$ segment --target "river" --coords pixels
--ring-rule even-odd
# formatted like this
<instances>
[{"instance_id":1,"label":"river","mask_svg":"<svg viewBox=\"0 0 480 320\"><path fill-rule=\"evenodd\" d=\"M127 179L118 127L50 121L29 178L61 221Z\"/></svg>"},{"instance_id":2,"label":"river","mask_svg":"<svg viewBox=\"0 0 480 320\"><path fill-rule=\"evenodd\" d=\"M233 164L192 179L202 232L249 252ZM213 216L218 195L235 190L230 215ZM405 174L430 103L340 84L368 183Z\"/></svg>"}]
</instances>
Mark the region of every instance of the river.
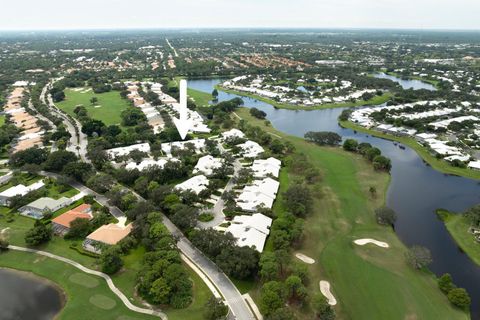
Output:
<instances>
[{"instance_id":1,"label":"river","mask_svg":"<svg viewBox=\"0 0 480 320\"><path fill-rule=\"evenodd\" d=\"M62 295L57 289L46 282L29 274L21 272L5 269L0 269L0 319L5 320L50 320L55 318L63 306L63 300Z\"/></svg>"},{"instance_id":2,"label":"river","mask_svg":"<svg viewBox=\"0 0 480 320\"><path fill-rule=\"evenodd\" d=\"M435 274L440 275L447 272L451 274L456 284L467 289L472 299L472 319L480 319L480 267L473 263L458 247L450 236L443 223L436 218L435 209L442 208L458 212L480 203L480 185L478 181L460 177L446 175L434 170L429 166L417 155L415 151L406 146L402 147L390 141L355 132L350 129L345 129L340 127L337 120L343 108L307 111L297 110L276 109L268 103L241 96L246 106L259 108L267 113L267 117L275 128L286 133L302 137L308 131L329 131L336 132L344 138L354 138L361 142L368 142L382 150L382 153L392 160L391 182L387 196L387 205L395 210L398 215L395 230L402 241L408 246L416 244L429 248L433 257L433 262L430 268ZM192 80L188 82L189 87L211 94L213 87L221 81L215 78L206 80ZM239 96L219 91L219 101L225 101Z\"/></svg>"}]
</instances>

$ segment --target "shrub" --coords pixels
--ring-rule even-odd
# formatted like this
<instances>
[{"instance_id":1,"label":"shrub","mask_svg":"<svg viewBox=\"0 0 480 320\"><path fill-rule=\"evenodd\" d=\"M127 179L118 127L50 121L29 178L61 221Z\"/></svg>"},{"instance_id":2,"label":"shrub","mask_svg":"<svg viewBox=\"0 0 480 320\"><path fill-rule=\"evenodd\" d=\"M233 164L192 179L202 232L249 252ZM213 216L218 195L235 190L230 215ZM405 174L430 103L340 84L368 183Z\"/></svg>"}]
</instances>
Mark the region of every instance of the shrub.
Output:
<instances>
[{"instance_id":1,"label":"shrub","mask_svg":"<svg viewBox=\"0 0 480 320\"><path fill-rule=\"evenodd\" d=\"M465 309L469 307L471 303L471 299L466 290L462 288L455 288L451 290L450 291L447 296L450 302L454 305L460 308Z\"/></svg>"}]
</instances>

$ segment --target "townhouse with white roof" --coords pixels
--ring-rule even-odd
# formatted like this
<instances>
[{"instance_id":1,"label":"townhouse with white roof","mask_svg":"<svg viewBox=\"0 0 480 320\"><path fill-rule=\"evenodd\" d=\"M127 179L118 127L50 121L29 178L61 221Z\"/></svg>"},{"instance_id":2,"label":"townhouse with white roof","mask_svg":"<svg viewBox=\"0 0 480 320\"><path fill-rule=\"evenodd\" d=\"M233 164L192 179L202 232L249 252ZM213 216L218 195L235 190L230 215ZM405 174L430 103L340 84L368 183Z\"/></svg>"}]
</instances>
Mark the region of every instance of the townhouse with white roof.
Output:
<instances>
[{"instance_id":1,"label":"townhouse with white roof","mask_svg":"<svg viewBox=\"0 0 480 320\"><path fill-rule=\"evenodd\" d=\"M243 215L235 216L230 225L225 231L226 233L230 233L236 240L237 245L241 247L247 246L253 248L259 252L262 253L267 238L270 232L270 227L272 223L272 219L260 213L255 213L250 216L248 215Z\"/></svg>"}]
</instances>

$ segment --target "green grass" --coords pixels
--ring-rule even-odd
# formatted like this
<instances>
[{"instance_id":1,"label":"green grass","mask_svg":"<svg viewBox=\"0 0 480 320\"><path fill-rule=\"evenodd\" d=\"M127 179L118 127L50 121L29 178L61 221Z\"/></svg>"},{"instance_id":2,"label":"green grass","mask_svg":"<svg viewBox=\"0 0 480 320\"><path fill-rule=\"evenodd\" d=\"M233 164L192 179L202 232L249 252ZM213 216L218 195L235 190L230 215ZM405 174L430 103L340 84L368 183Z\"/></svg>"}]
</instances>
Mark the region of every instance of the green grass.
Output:
<instances>
[{"instance_id":1,"label":"green grass","mask_svg":"<svg viewBox=\"0 0 480 320\"><path fill-rule=\"evenodd\" d=\"M71 116L75 116L74 111L75 107L82 104L87 110L90 117L94 119L100 120L105 123L105 125L121 124L121 118L120 116L121 112L128 108L129 104L127 100L122 99L118 91L113 91L105 93L96 94L91 91L84 93L80 91L75 91L72 89L65 89L66 99L61 102L56 104L57 106ZM94 105L98 105L102 107L96 108L90 103L90 99L94 96L98 98L98 102Z\"/></svg>"},{"instance_id":2,"label":"green grass","mask_svg":"<svg viewBox=\"0 0 480 320\"><path fill-rule=\"evenodd\" d=\"M417 152L418 155L434 169L443 173L461 176L473 179L480 179L480 171L465 168L453 167L446 161L435 157L423 146L418 143L415 139L408 137L399 137L386 134L373 130L367 129L347 121L343 121L339 124L345 128L349 128L360 132L367 133L373 136L399 142L410 147Z\"/></svg>"},{"instance_id":3,"label":"green grass","mask_svg":"<svg viewBox=\"0 0 480 320\"><path fill-rule=\"evenodd\" d=\"M62 288L66 295L66 302L65 306L59 314L58 319L78 320L89 319L106 319L117 320L125 316L131 319L159 319L155 317L134 312L127 309L118 297L111 292L104 280L93 276L88 276L88 284L92 284L94 280L98 279L98 285L94 288L78 283L78 281L72 281L72 277L78 276L79 270L65 263L30 253L10 251L9 252L0 254L0 266L34 273L39 276L48 279L52 281Z\"/></svg>"},{"instance_id":4,"label":"green grass","mask_svg":"<svg viewBox=\"0 0 480 320\"><path fill-rule=\"evenodd\" d=\"M386 191L390 180L390 175L373 171L370 164L357 155L345 152L339 148L324 148L313 145L300 138L287 135L280 132L249 115L248 110L242 109L237 112L242 118L255 125L261 126L264 130L281 136L282 140L292 142L296 148L296 152L305 154L310 161L321 171L322 180L312 188L315 192L313 213L305 221L304 241L298 251L315 259L318 263L308 266L311 278L308 288L310 294L319 293L319 280L330 280L333 292L339 303L335 308L340 319L469 319L468 313L452 308L437 286L435 277L429 271L416 271L409 267L404 258L407 249L390 228L380 226L375 222L374 209L384 204ZM353 244L353 240L367 237L390 243L390 249L385 249L370 245L362 247ZM280 176L282 191L297 177L289 173L287 166ZM312 319L312 313L306 308L295 310L299 319ZM368 192L371 185L377 188L377 196L373 199ZM277 214L283 210L280 197L275 204L275 210ZM252 292L254 299L258 296L258 292Z\"/></svg>"},{"instance_id":5,"label":"green grass","mask_svg":"<svg viewBox=\"0 0 480 320\"><path fill-rule=\"evenodd\" d=\"M0 115L0 126L3 126L5 123L5 119L6 121L5 116L6 115Z\"/></svg>"},{"instance_id":6,"label":"green grass","mask_svg":"<svg viewBox=\"0 0 480 320\"><path fill-rule=\"evenodd\" d=\"M213 100L212 99L212 95L204 92L189 88L188 89L188 96L194 100L197 105L202 107L209 106L209 101Z\"/></svg>"},{"instance_id":7,"label":"green grass","mask_svg":"<svg viewBox=\"0 0 480 320\"><path fill-rule=\"evenodd\" d=\"M441 210L444 222L447 229L454 240L457 244L476 264L480 265L480 243L475 240L474 236L470 233L468 231L470 227L470 223L466 217L462 214L451 213L445 210Z\"/></svg>"},{"instance_id":8,"label":"green grass","mask_svg":"<svg viewBox=\"0 0 480 320\"><path fill-rule=\"evenodd\" d=\"M392 95L390 93L386 93L381 96L376 96L371 99L366 101L362 100L355 102L331 103L319 105L310 106L298 105L294 105L277 102L273 100L263 97L240 91L226 89L220 86L221 85L216 85L217 90L248 97L270 104L277 108L283 109L298 110L312 110L327 109L340 108L360 106L369 105L378 105L386 102L390 99Z\"/></svg>"},{"instance_id":9,"label":"green grass","mask_svg":"<svg viewBox=\"0 0 480 320\"><path fill-rule=\"evenodd\" d=\"M120 272L112 276L112 279L115 284L129 299L132 303L143 308L141 299L135 295L136 275L141 266L145 249L141 247L131 250L129 254L123 257L124 266ZM179 320L186 319L201 320L205 303L213 295L201 278L191 269L186 265L184 265L194 285L193 297L194 299L190 306L184 309L175 309L171 308L163 309L171 320ZM66 240L60 237L53 237L53 239L46 244L38 247L38 249L50 252L73 260L91 269L98 270L99 268L97 259L83 255L70 248L70 245L75 243L80 245L81 241ZM27 246L24 240L25 232L33 226L35 220L23 216L15 215L14 221L10 223L6 222L5 218L0 218L0 230L8 227L8 237L10 244L21 246ZM49 277L48 274L38 274L57 283L56 278ZM8 213L8 208L0 207L0 214ZM70 282L77 284L78 276L76 274ZM83 304L89 303L89 298L84 297ZM2 264L3 256L0 256L0 266L6 266ZM88 286L91 281L86 281L82 286ZM21 267L9 266L11 268L23 270ZM91 292L105 294L90 289ZM67 277L71 277L74 273L69 273ZM42 267L43 263L37 265L38 268ZM63 288L63 283L58 284ZM33 269L36 274L37 268ZM88 308L88 304L83 306ZM140 320L145 318L138 317ZM107 319L116 319L114 318L104 318Z\"/></svg>"}]
</instances>

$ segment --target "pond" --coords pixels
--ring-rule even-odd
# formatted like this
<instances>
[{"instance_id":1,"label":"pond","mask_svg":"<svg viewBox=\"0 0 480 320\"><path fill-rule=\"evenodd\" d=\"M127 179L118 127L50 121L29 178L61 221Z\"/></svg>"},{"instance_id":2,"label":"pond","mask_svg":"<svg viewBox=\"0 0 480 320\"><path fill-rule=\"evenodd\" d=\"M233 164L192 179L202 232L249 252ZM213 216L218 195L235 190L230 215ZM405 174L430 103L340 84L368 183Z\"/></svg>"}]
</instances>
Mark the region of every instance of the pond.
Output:
<instances>
[{"instance_id":1,"label":"pond","mask_svg":"<svg viewBox=\"0 0 480 320\"><path fill-rule=\"evenodd\" d=\"M393 142L342 128L338 124L338 118L343 108L307 111L297 110L276 109L270 104L250 98L242 97L246 106L260 108L267 113L267 117L275 128L286 133L302 137L308 131L329 131L336 132L344 138L353 138L361 142L368 142L382 150L382 153L391 159L393 167L391 173L392 178L387 197L387 204L397 212L398 218L395 229L401 240L408 246L416 244L427 247L431 250L434 261L430 268L435 274L450 273L458 286L466 288L472 297L472 315L474 319L480 319L480 267L475 264L458 248L441 221L436 218L435 209L442 208L455 211L463 211L472 206L480 203L480 185L478 181L460 177L446 175L434 170L421 159L415 151L406 146L401 146ZM220 80L216 79L194 80L188 82L189 87L209 93ZM219 91L219 102L239 96Z\"/></svg>"},{"instance_id":2,"label":"pond","mask_svg":"<svg viewBox=\"0 0 480 320\"><path fill-rule=\"evenodd\" d=\"M56 288L45 281L30 274L6 269L0 269L0 318L5 320L22 319L49 320L54 318L59 313L63 306L63 299L62 294Z\"/></svg>"},{"instance_id":3,"label":"pond","mask_svg":"<svg viewBox=\"0 0 480 320\"><path fill-rule=\"evenodd\" d=\"M388 79L398 83L402 86L403 89L415 89L413 90L425 89L431 91L435 91L437 90L435 86L429 83L420 80L410 79L403 79L398 77L383 73L378 73L374 75L375 78Z\"/></svg>"}]
</instances>

